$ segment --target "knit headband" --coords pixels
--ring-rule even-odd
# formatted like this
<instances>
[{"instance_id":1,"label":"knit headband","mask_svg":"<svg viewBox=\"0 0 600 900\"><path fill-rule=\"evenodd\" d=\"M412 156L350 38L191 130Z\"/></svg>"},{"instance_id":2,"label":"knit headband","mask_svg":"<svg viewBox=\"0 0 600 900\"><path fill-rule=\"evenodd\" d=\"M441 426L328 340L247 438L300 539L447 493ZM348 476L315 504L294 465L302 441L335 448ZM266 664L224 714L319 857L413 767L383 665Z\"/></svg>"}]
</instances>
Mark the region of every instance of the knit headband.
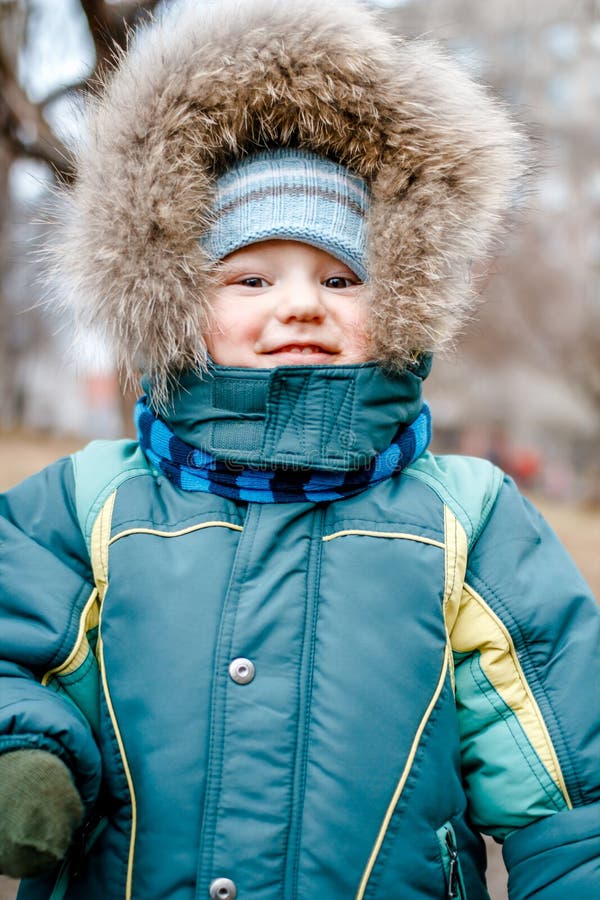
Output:
<instances>
[{"instance_id":1,"label":"knit headband","mask_svg":"<svg viewBox=\"0 0 600 900\"><path fill-rule=\"evenodd\" d=\"M366 254L366 216L369 204L369 191L365 181L341 165L311 152L281 148L243 158L217 180L213 209L214 219L209 229L201 238L203 249L215 260L221 259L236 250L254 243L270 239L285 239L296 240L320 248L345 263L363 282L367 277Z\"/></svg>"}]
</instances>

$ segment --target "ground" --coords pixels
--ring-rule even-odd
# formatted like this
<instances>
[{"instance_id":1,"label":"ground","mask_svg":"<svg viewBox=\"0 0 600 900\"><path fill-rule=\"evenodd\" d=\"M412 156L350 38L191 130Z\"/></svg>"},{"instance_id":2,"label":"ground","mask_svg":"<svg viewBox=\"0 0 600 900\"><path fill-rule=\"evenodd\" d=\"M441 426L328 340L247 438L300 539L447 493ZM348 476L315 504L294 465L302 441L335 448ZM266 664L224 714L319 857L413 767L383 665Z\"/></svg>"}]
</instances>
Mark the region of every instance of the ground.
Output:
<instances>
[{"instance_id":1,"label":"ground","mask_svg":"<svg viewBox=\"0 0 600 900\"><path fill-rule=\"evenodd\" d=\"M546 501L541 498L532 498L555 529L599 597L600 591L600 509L586 509L573 505ZM70 453L82 445L81 440L64 438L60 439L34 434L11 433L0 434L0 491L5 489L62 455ZM492 900L503 900L507 897L506 888L506 878L498 847L490 841L488 845L489 855L489 885ZM13 900L17 883L0 876L0 900Z\"/></svg>"}]
</instances>

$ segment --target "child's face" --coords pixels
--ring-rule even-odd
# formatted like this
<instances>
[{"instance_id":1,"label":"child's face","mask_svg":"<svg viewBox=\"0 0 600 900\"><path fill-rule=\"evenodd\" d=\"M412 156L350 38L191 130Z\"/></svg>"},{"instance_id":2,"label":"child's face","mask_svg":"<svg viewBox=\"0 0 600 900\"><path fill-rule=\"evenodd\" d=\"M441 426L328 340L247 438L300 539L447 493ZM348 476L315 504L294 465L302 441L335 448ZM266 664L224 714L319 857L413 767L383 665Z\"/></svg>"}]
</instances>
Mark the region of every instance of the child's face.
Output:
<instances>
[{"instance_id":1,"label":"child's face","mask_svg":"<svg viewBox=\"0 0 600 900\"><path fill-rule=\"evenodd\" d=\"M234 252L222 261L221 282L214 290L211 304L213 317L206 339L208 350L213 360L220 365L260 368L288 365L361 363L369 360L366 332L367 310L364 286L347 266L326 252L306 244L288 240L270 240L251 245Z\"/></svg>"}]
</instances>

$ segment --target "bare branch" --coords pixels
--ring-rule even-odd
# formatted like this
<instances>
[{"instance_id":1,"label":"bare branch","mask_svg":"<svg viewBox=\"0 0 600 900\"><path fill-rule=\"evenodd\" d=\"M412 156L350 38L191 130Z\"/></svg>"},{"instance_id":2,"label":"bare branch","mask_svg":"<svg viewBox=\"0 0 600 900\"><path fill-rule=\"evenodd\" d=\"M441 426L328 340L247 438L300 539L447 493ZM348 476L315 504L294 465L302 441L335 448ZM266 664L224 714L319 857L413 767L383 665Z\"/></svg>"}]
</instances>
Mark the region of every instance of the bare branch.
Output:
<instances>
[{"instance_id":1,"label":"bare branch","mask_svg":"<svg viewBox=\"0 0 600 900\"><path fill-rule=\"evenodd\" d=\"M159 0L128 0L117 5L107 3L102 0L80 0L82 8L87 19L96 51L96 63L94 72L88 77L77 83L59 87L38 103L32 102L18 82L16 75L16 55L10 53L11 47L0 43L0 139L13 157L23 155L45 161L51 166L59 178L69 181L75 176L72 155L44 117L44 110L47 105L66 95L79 92L89 87L97 76L114 58L117 49L126 45L130 28L142 15L151 13ZM22 28L23 24L14 17L23 10L16 4L10 7L10 18L7 10L3 20L4 24L14 22Z\"/></svg>"},{"instance_id":2,"label":"bare branch","mask_svg":"<svg viewBox=\"0 0 600 900\"><path fill-rule=\"evenodd\" d=\"M151 13L157 5L160 0L128 0L117 5L107 3L102 0L80 0L81 6L86 17L96 52L96 71L103 71L107 65L114 59L116 48L125 48L131 27L139 21L142 15Z\"/></svg>"},{"instance_id":3,"label":"bare branch","mask_svg":"<svg viewBox=\"0 0 600 900\"><path fill-rule=\"evenodd\" d=\"M43 160L53 168L59 177L69 180L73 177L73 166L71 154L44 118L42 106L31 101L19 83L15 73L16 57L8 51L4 43L0 44L0 140L13 158L22 155Z\"/></svg>"},{"instance_id":4,"label":"bare branch","mask_svg":"<svg viewBox=\"0 0 600 900\"><path fill-rule=\"evenodd\" d=\"M72 156L62 142L55 134L43 116L40 107L29 100L24 92L16 82L10 80L3 85L1 104L5 107L5 117L8 127L3 130L4 136L17 152L46 161L63 177L68 178L72 177L73 171Z\"/></svg>"}]
</instances>

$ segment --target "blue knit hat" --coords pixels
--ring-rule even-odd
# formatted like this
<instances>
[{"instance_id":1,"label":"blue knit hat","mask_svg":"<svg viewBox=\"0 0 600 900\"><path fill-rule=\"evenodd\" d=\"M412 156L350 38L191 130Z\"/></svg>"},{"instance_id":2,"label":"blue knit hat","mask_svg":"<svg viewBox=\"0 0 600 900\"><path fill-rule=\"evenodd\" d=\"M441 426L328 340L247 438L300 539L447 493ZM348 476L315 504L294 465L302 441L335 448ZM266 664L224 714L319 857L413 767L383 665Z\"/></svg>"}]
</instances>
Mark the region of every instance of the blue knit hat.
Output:
<instances>
[{"instance_id":1,"label":"blue knit hat","mask_svg":"<svg viewBox=\"0 0 600 900\"><path fill-rule=\"evenodd\" d=\"M366 252L366 217L370 196L365 181L339 164L311 152L281 148L256 154L242 159L217 180L213 207L214 221L201 238L202 246L211 258L218 260L247 245L270 239L285 239L296 240L320 248L348 265L362 281L367 279Z\"/></svg>"}]
</instances>

